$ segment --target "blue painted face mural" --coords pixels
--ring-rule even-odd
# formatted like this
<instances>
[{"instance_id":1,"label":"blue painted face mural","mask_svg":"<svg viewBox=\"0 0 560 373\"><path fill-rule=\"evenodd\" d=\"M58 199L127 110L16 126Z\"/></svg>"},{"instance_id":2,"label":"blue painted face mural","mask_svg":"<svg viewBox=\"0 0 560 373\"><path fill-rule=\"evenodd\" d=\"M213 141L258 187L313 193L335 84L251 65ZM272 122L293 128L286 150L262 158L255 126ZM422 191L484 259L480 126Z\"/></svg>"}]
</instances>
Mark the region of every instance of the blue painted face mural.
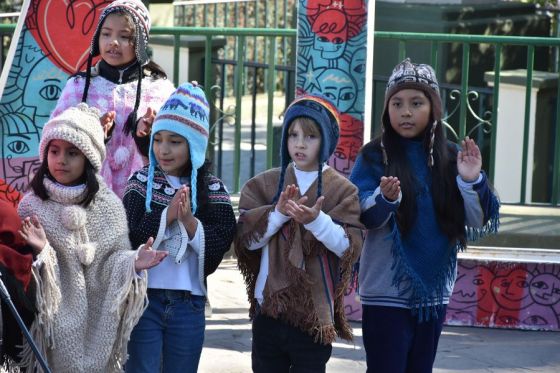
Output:
<instances>
[{"instance_id":1,"label":"blue painted face mural","mask_svg":"<svg viewBox=\"0 0 560 373\"><path fill-rule=\"evenodd\" d=\"M17 40L13 40L2 74L2 80L5 84L0 99L0 122L2 133L0 179L0 190L24 191L38 164L38 144L42 129L55 106L70 74L83 69L89 52L89 45L99 16L102 10L112 0L81 0L63 1L41 0L25 0L22 6L22 13L14 35L19 35Z\"/></svg>"}]
</instances>

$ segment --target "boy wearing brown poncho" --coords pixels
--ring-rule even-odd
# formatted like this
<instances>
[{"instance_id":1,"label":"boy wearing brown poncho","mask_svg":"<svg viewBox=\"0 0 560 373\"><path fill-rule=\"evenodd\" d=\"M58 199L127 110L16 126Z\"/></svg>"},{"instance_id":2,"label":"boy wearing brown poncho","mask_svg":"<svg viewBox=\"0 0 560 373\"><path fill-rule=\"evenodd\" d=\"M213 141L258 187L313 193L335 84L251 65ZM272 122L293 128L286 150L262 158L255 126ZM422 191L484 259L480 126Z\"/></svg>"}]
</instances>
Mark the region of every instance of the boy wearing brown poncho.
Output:
<instances>
[{"instance_id":1,"label":"boy wearing brown poncho","mask_svg":"<svg viewBox=\"0 0 560 373\"><path fill-rule=\"evenodd\" d=\"M348 340L352 339L352 331L345 318L343 297L362 244L360 209L356 188L344 177L325 163L335 150L339 135L339 116L335 107L323 97L307 95L295 100L287 109L284 121L281 146L281 167L266 171L249 180L242 190L239 204L240 216L235 247L240 268L245 278L250 304L250 316L253 321L252 366L254 372L286 372L299 369L323 373L332 351L331 345L337 336Z\"/></svg>"}]
</instances>

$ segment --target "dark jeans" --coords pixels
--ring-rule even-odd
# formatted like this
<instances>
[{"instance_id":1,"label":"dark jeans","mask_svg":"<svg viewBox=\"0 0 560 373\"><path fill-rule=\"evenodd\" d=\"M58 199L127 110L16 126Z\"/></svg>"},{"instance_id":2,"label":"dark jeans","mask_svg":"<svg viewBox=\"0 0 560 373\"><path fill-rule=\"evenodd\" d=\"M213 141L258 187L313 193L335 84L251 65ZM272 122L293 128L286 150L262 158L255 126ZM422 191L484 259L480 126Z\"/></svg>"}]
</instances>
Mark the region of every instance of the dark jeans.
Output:
<instances>
[{"instance_id":1,"label":"dark jeans","mask_svg":"<svg viewBox=\"0 0 560 373\"><path fill-rule=\"evenodd\" d=\"M419 323L417 318L410 309L392 307L363 305L362 324L364 345L366 352L368 373L431 373L435 358L439 339L442 329L446 306L439 310L437 319L431 319L427 322Z\"/></svg>"},{"instance_id":2,"label":"dark jeans","mask_svg":"<svg viewBox=\"0 0 560 373\"><path fill-rule=\"evenodd\" d=\"M318 373L325 372L326 364L331 355L332 345L324 345L314 342L312 337L298 329L283 322L258 313L253 320L252 331L253 335L252 346L252 364L253 372L260 373L283 373L287 372L294 373Z\"/></svg>"},{"instance_id":3,"label":"dark jeans","mask_svg":"<svg viewBox=\"0 0 560 373\"><path fill-rule=\"evenodd\" d=\"M125 369L127 373L155 373L159 372L196 373L203 345L205 325L205 297L193 295L186 291L155 289L148 289L149 305L133 330L128 345L129 360L127 361Z\"/></svg>"}]
</instances>

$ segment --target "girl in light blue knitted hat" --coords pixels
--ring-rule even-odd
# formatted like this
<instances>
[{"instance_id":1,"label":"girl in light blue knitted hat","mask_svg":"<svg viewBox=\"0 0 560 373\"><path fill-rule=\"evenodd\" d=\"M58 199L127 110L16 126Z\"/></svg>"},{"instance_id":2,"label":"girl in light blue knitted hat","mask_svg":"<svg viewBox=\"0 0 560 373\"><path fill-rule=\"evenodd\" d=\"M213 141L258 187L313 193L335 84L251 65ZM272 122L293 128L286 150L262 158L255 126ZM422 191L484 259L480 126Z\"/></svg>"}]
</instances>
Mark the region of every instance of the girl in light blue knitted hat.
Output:
<instances>
[{"instance_id":1,"label":"girl in light blue knitted hat","mask_svg":"<svg viewBox=\"0 0 560 373\"><path fill-rule=\"evenodd\" d=\"M207 294L206 277L215 271L232 242L235 226L235 218L228 193L221 181L210 173L210 163L205 160L209 131L209 107L203 90L196 84L184 83L172 94L161 108L154 119L150 141L149 165L134 173L129 179L123 199L127 214L130 231L130 238L133 243L140 242L151 236L155 237L153 249L169 251L169 255L161 264L157 270L149 271L148 282L149 305L140 321L133 330L129 344L130 359L125 369L129 372L196 372L202 349L205 325L204 312Z\"/></svg>"}]
</instances>

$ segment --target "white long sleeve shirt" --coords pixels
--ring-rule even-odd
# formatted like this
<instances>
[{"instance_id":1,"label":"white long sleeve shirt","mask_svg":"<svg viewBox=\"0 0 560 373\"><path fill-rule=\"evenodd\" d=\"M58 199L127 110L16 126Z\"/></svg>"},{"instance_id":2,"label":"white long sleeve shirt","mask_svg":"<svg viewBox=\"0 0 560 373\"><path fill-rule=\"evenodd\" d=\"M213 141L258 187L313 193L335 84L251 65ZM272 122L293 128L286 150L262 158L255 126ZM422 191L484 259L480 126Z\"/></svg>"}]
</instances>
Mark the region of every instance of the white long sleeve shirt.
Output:
<instances>
[{"instance_id":1,"label":"white long sleeve shirt","mask_svg":"<svg viewBox=\"0 0 560 373\"><path fill-rule=\"evenodd\" d=\"M350 243L342 226L334 222L329 215L321 211L315 220L303 226L313 234L315 238L325 245L325 247L340 258L349 247ZM264 235L258 240L251 243L248 250L254 250L263 249L262 253L259 272L255 286L255 297L260 304L262 304L263 298L263 293L269 271L268 241L280 230L280 228L291 219L284 215L276 209L269 214L267 230ZM302 171L294 167L295 174L299 190L303 196L317 177L317 171ZM325 165L322 170L325 171L329 166Z\"/></svg>"}]
</instances>

